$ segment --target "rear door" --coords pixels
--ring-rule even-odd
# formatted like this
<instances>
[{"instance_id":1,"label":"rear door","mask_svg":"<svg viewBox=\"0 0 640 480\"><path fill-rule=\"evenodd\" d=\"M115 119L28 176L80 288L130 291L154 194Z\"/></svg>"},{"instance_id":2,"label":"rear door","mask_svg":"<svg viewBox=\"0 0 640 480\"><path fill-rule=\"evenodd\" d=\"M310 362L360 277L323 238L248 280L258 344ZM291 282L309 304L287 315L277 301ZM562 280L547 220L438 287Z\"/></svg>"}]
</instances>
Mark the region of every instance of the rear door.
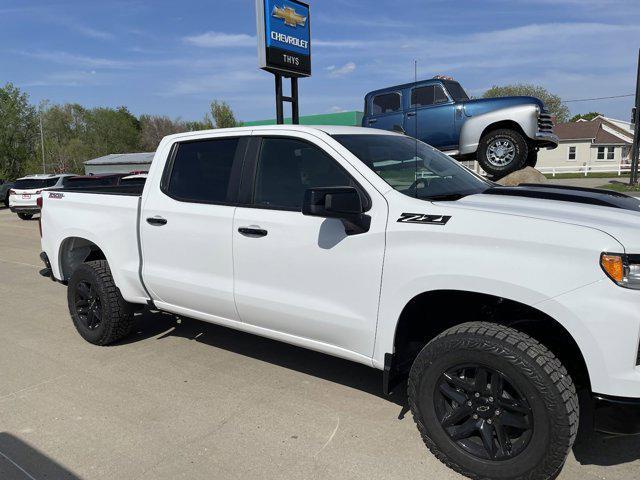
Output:
<instances>
[{"instance_id":1,"label":"rear door","mask_svg":"<svg viewBox=\"0 0 640 480\"><path fill-rule=\"evenodd\" d=\"M250 132L240 136L228 137L220 136L178 143L173 148L163 174L160 189L146 196L140 221L143 256L143 276L147 287L158 305L169 311L177 312L188 311L231 320L237 319L233 296L232 228L241 164Z\"/></svg>"},{"instance_id":2,"label":"rear door","mask_svg":"<svg viewBox=\"0 0 640 480\"><path fill-rule=\"evenodd\" d=\"M351 359L364 361L372 355L383 261L387 208L385 199L347 162L337 160L334 151L313 136L298 132L276 137L266 135L258 139L254 155L247 156L241 199L246 204L236 209L233 231L235 294L238 311L242 322L286 335L278 338L343 356L347 351L357 354ZM372 219L370 230L365 233L347 236L341 220L306 216L301 213L304 191L310 187L353 186L358 189Z\"/></svg>"},{"instance_id":3,"label":"rear door","mask_svg":"<svg viewBox=\"0 0 640 480\"><path fill-rule=\"evenodd\" d=\"M440 84L418 86L411 89L410 102L410 109L405 112L404 128L407 134L440 149L452 149L457 147L455 123L455 104L448 96Z\"/></svg>"},{"instance_id":4,"label":"rear door","mask_svg":"<svg viewBox=\"0 0 640 480\"><path fill-rule=\"evenodd\" d=\"M402 95L400 91L392 91L373 95L367 99L368 104L367 107L368 115L364 126L369 127L392 131L398 128L402 128L404 121L402 107Z\"/></svg>"}]
</instances>

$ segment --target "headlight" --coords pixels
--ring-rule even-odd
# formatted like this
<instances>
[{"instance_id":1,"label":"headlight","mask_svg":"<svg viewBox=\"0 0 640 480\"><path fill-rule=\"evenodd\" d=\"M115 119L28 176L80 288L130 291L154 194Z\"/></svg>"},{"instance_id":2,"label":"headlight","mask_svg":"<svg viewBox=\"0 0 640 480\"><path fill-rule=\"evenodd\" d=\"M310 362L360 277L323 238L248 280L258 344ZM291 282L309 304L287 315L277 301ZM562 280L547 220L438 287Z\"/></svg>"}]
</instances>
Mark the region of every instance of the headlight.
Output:
<instances>
[{"instance_id":1,"label":"headlight","mask_svg":"<svg viewBox=\"0 0 640 480\"><path fill-rule=\"evenodd\" d=\"M600 259L600 264L603 270L607 275L611 279L620 286L633 289L640 289L640 256L636 255L617 254L609 253L602 253Z\"/></svg>"}]
</instances>

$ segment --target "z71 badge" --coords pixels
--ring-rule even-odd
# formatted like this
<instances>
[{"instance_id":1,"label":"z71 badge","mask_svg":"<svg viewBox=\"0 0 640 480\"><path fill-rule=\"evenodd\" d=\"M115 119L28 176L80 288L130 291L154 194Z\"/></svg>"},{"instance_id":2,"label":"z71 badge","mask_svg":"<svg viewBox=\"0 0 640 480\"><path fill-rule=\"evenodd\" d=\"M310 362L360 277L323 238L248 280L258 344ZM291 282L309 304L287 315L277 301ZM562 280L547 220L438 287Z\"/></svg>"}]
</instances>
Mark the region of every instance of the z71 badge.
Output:
<instances>
[{"instance_id":1,"label":"z71 badge","mask_svg":"<svg viewBox=\"0 0 640 480\"><path fill-rule=\"evenodd\" d=\"M433 225L444 225L450 220L451 216L435 215L420 214L410 213L402 213L400 218L396 222L405 223L432 224Z\"/></svg>"},{"instance_id":2,"label":"z71 badge","mask_svg":"<svg viewBox=\"0 0 640 480\"><path fill-rule=\"evenodd\" d=\"M49 192L49 198L58 199L60 199L64 197L64 195L63 193Z\"/></svg>"}]
</instances>

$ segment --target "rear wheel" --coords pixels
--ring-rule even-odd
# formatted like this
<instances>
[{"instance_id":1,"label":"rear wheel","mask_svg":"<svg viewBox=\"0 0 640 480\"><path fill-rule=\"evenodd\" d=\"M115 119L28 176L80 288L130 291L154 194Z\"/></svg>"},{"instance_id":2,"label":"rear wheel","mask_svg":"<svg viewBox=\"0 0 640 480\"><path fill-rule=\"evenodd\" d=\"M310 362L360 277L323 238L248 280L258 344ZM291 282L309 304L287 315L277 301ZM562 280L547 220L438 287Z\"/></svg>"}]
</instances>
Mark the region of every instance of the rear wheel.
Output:
<instances>
[{"instance_id":1,"label":"rear wheel","mask_svg":"<svg viewBox=\"0 0 640 480\"><path fill-rule=\"evenodd\" d=\"M515 171L522 169L526 164L529 152L528 145L524 138L519 132L509 129L498 129L487 133L481 138L478 149L477 158L480 165L485 172L497 178L501 178Z\"/></svg>"},{"instance_id":2,"label":"rear wheel","mask_svg":"<svg viewBox=\"0 0 640 480\"><path fill-rule=\"evenodd\" d=\"M129 333L133 324L133 306L124 300L115 284L106 260L99 260L82 264L74 272L69 282L68 289L68 305L74 325L82 337L89 342L98 345L107 345L121 339Z\"/></svg>"},{"instance_id":3,"label":"rear wheel","mask_svg":"<svg viewBox=\"0 0 640 480\"><path fill-rule=\"evenodd\" d=\"M524 480L554 477L562 467L576 436L578 424L578 399L572 380L559 360L542 345L522 332L493 323L473 322L460 325L447 330L424 347L412 366L408 386L409 403L415 420L425 443L435 456L451 468L474 479Z\"/></svg>"},{"instance_id":4,"label":"rear wheel","mask_svg":"<svg viewBox=\"0 0 640 480\"><path fill-rule=\"evenodd\" d=\"M21 213L17 213L18 217L23 220L28 220L32 219L33 215L34 214Z\"/></svg>"}]
</instances>

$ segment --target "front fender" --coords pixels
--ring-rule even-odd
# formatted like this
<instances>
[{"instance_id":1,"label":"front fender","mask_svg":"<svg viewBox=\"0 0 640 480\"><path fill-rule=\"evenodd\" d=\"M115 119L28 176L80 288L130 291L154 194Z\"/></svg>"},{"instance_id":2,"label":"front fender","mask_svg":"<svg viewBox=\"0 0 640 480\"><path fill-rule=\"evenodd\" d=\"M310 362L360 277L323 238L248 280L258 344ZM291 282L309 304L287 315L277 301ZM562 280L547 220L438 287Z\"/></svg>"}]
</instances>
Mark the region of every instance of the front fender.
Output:
<instances>
[{"instance_id":1,"label":"front fender","mask_svg":"<svg viewBox=\"0 0 640 480\"><path fill-rule=\"evenodd\" d=\"M515 122L529 139L535 140L538 127L538 107L535 105L520 105L504 108L467 118L461 129L460 135L459 152L462 155L476 153L480 140L483 133L491 125L506 121Z\"/></svg>"}]
</instances>

